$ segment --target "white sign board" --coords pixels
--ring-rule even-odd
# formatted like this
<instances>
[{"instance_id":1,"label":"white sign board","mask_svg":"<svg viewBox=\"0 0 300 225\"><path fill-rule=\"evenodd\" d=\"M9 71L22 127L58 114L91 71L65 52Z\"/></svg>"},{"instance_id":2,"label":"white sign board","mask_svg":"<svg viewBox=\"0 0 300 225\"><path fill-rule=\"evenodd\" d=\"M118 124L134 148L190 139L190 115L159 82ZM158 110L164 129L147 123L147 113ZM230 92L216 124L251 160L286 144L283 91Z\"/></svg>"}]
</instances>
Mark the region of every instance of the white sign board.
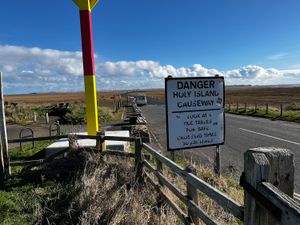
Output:
<instances>
[{"instance_id":1,"label":"white sign board","mask_svg":"<svg viewBox=\"0 0 300 225\"><path fill-rule=\"evenodd\" d=\"M176 150L214 145L219 145L224 144L224 77L194 77L192 78L165 78L166 103L167 137L167 144L168 150Z\"/></svg>"}]
</instances>

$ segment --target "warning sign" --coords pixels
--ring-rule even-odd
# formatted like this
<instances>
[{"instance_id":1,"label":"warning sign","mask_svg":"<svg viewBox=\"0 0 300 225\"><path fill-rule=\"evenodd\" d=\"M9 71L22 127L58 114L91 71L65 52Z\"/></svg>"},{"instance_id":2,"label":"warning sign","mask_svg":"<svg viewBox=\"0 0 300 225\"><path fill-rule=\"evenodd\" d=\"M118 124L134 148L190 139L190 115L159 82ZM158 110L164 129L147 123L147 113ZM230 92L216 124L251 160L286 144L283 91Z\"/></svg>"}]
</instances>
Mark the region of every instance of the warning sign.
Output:
<instances>
[{"instance_id":1,"label":"warning sign","mask_svg":"<svg viewBox=\"0 0 300 225\"><path fill-rule=\"evenodd\" d=\"M167 141L168 150L176 150L214 145L224 144L224 77L194 77L192 78L165 78L166 103Z\"/></svg>"}]
</instances>

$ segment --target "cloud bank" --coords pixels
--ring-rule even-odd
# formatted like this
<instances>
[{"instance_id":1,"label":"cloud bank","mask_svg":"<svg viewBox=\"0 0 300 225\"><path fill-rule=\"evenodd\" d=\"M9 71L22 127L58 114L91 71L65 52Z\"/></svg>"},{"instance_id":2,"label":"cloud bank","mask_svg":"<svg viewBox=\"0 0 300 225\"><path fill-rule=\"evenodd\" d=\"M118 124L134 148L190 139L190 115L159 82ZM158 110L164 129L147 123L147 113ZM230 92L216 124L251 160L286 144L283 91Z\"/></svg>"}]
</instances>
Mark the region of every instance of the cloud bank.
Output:
<instances>
[{"instance_id":1,"label":"cloud bank","mask_svg":"<svg viewBox=\"0 0 300 225\"><path fill-rule=\"evenodd\" d=\"M272 68L265 68L254 65L250 65L232 70L222 71L212 68L206 68L199 64L195 64L190 67L175 67L172 65L162 65L158 62L149 60L142 60L138 61L124 61L96 63L97 83L98 90L125 89L162 88L164 85L164 78L170 75L177 77L184 77L213 76L217 74L225 77L225 81L227 85L263 85L286 84L300 84L300 69L296 70L280 70ZM60 51L52 49L30 48L18 46L4 45L0 45L0 70L3 74L5 94L12 94L38 92L80 91L83 90L83 77L81 52Z\"/></svg>"}]
</instances>

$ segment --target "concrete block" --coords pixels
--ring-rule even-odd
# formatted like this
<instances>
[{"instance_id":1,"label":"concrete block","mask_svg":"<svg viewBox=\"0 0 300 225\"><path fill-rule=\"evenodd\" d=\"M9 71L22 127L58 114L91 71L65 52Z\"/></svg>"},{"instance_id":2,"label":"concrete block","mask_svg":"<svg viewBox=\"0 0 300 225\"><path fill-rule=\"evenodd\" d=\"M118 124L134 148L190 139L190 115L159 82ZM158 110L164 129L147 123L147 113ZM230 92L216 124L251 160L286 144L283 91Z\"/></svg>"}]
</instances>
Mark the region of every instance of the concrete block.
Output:
<instances>
[{"instance_id":1,"label":"concrete block","mask_svg":"<svg viewBox=\"0 0 300 225\"><path fill-rule=\"evenodd\" d=\"M113 150L124 151L129 152L130 142L122 141L113 141L107 140L104 142L104 146L103 149L106 150ZM106 131L104 132L105 136L125 137L130 137L130 132L127 130L120 130L116 131Z\"/></svg>"}]
</instances>

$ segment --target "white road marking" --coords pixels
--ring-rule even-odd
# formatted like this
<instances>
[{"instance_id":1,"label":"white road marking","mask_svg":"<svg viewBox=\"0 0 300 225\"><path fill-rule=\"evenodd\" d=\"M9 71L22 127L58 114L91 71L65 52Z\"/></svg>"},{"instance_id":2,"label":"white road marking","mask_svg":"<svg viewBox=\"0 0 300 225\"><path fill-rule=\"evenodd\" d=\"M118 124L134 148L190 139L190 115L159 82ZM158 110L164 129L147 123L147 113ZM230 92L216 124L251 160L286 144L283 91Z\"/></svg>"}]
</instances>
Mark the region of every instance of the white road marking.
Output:
<instances>
[{"instance_id":1,"label":"white road marking","mask_svg":"<svg viewBox=\"0 0 300 225\"><path fill-rule=\"evenodd\" d=\"M300 146L300 143L284 139L280 138L265 134L261 133L246 129L243 128L239 128L239 129L247 132L252 133L263 136L271 138L282 141L293 144L298 145Z\"/></svg>"}]
</instances>

